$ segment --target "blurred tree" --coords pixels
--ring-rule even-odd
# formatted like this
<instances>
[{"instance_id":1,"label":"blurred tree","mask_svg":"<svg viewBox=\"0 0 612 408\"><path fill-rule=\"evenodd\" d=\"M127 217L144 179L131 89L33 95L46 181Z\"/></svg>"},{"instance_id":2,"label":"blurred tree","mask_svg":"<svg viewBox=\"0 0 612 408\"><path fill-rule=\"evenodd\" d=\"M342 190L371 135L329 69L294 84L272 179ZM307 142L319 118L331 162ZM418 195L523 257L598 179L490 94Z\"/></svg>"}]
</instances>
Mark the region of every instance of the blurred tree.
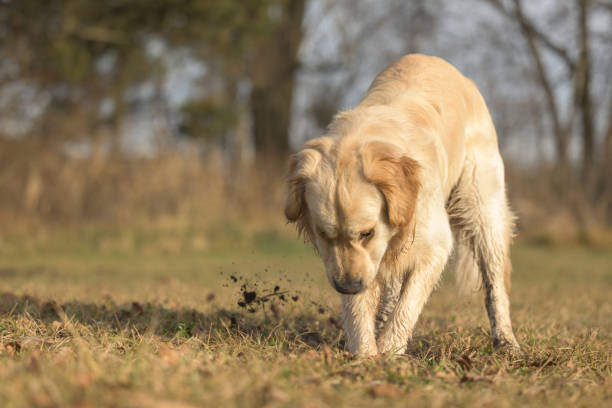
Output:
<instances>
[{"instance_id":1,"label":"blurred tree","mask_svg":"<svg viewBox=\"0 0 612 408\"><path fill-rule=\"evenodd\" d=\"M208 67L222 79L226 100L235 107L245 103L237 89L240 82L247 79L251 85L249 105L252 122L252 129L256 153L260 156L280 155L288 151L289 126L295 74L298 64L297 56L302 36L302 23L305 0L257 0L245 1L231 0L223 2L201 1L186 2L192 7L183 6L184 2L170 2L163 12L165 24L160 31L165 32L172 43L177 46L188 46L207 63ZM191 110L191 115L186 115L186 121L196 119L195 111ZM229 105L226 104L223 115L227 118ZM234 119L238 113L235 108Z\"/></svg>"},{"instance_id":2,"label":"blurred tree","mask_svg":"<svg viewBox=\"0 0 612 408\"><path fill-rule=\"evenodd\" d=\"M236 126L237 120L237 113L232 104L222 100L219 101L209 98L190 101L182 106L181 112L183 117L180 123L180 131L185 134L204 139L221 139L225 137L228 130Z\"/></svg>"},{"instance_id":3,"label":"blurred tree","mask_svg":"<svg viewBox=\"0 0 612 408\"><path fill-rule=\"evenodd\" d=\"M32 0L8 0L0 3L0 44L4 64L13 64L17 66L16 78L24 88L34 88L40 96L38 103L46 106L34 126L31 134L41 136L44 141L94 136L100 126L108 125L117 126L125 108L124 92L127 87L141 81L153 72L153 68L147 59L135 32L140 16L132 9L117 1L103 2L86 2L75 0L51 0L43 2ZM100 105L106 99L111 109L104 115L100 115Z\"/></svg>"},{"instance_id":4,"label":"blurred tree","mask_svg":"<svg viewBox=\"0 0 612 408\"><path fill-rule=\"evenodd\" d=\"M249 75L253 85L250 102L252 110L254 142L257 153L286 154L289 150L289 131L291 115L291 109L296 72L298 67L298 52L302 39L302 24L305 0L289 0L276 5L270 12L278 23L271 34L261 39L255 48L249 66Z\"/></svg>"},{"instance_id":5,"label":"blurred tree","mask_svg":"<svg viewBox=\"0 0 612 408\"><path fill-rule=\"evenodd\" d=\"M375 75L387 65L403 55L416 52L431 53L431 37L437 29L440 0L414 0L409 2L402 0L388 0L384 2L373 2L369 0L321 0L316 3L317 7L312 7L305 23L305 40L303 44L299 80L310 85L301 87L300 92L308 94L309 106L303 107L304 113L302 120L308 120L314 129L308 129L308 134L298 135L305 138L313 137L313 132L323 132L339 109L355 105L360 99Z\"/></svg>"},{"instance_id":6,"label":"blurred tree","mask_svg":"<svg viewBox=\"0 0 612 408\"><path fill-rule=\"evenodd\" d=\"M220 79L215 85L217 89L211 93L203 86L200 99L189 103L182 111L182 129L194 136L206 135L209 140L227 134L220 127L235 127L235 113L231 108L237 97L237 83L247 78L252 82L251 105L255 143L259 153L282 153L288 150L288 133L294 74L301 37L301 23L305 0L229 0L221 2L209 0L158 0L108 0L103 2L75 0L5 0L0 3L0 53L3 67L16 66L12 78L4 77L4 83L19 81L24 89L35 89L41 97L38 103L44 105L43 115L38 117L30 134L56 141L71 138L90 138L102 128L111 126L109 134L120 135L120 122L141 99L128 96L147 83L159 85L166 73L163 56L155 58L147 49L154 42L165 45L165 49L185 49L192 57L204 61L211 78Z\"/></svg>"},{"instance_id":7,"label":"blurred tree","mask_svg":"<svg viewBox=\"0 0 612 408\"><path fill-rule=\"evenodd\" d=\"M591 17L593 6L598 2L591 0L573 0L570 5L563 3L558 6L564 18L573 17L574 21L569 23L578 29L568 31L573 37L565 45L555 38L550 30L541 27L525 12L522 0L513 0L509 2L501 0L486 0L505 16L515 21L526 43L533 67L536 72L539 86L545 97L549 119L552 125L558 162L561 168L567 168L569 164L569 149L571 138L577 124L580 131L582 150L581 166L583 178L587 180L598 166L602 169L605 158L596 156L596 139L604 141L605 137L595 138L595 113L593 109L593 93L591 44L592 21ZM561 63L565 71L564 79L571 87L571 100L569 109L565 109L562 99L555 90L559 87L558 68L545 63L547 53ZM602 6L610 6L602 1Z\"/></svg>"},{"instance_id":8,"label":"blurred tree","mask_svg":"<svg viewBox=\"0 0 612 408\"><path fill-rule=\"evenodd\" d=\"M610 56L612 40L610 26L602 28L596 24L605 12L609 21L612 10L610 2L599 0L569 0L557 2L547 10L548 15L553 17L553 22L531 17L526 9L528 4L521 0L485 0L504 16L515 23L527 46L527 53L537 79L536 83L544 97L546 107L545 112L552 126L552 135L554 139L558 170L555 186L561 191L566 189L568 178L576 174L582 183L581 188L585 198L602 209L607 214L608 220L612 222L612 183L610 162L612 158L612 116L608 113L612 107L612 97L609 70L605 78L594 81L594 60L596 56L593 50L604 51L603 55L597 55L599 62L611 63ZM576 166L570 156L570 147L575 136L580 140L581 154ZM575 205L574 211L581 225L588 216L589 207ZM561 33L553 28L552 24L564 28ZM572 171L577 167L579 171Z\"/></svg>"}]
</instances>

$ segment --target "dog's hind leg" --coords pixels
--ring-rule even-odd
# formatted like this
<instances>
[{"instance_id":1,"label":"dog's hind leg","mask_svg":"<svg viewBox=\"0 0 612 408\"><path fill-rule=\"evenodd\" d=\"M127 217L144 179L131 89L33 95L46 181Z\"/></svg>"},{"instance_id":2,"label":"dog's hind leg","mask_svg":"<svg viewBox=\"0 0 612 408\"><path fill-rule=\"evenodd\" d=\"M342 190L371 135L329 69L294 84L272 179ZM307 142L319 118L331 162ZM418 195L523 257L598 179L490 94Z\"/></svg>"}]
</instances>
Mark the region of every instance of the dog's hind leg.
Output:
<instances>
[{"instance_id":1,"label":"dog's hind leg","mask_svg":"<svg viewBox=\"0 0 612 408\"><path fill-rule=\"evenodd\" d=\"M512 237L513 217L508 205L505 190L503 164L500 156L496 154L481 160L476 164L474 160L467 159L460 181L451 194L447 207L449 219L461 245L472 249L475 262L480 272L485 293L485 303L491 326L494 346L519 350L519 346L513 333L510 316L510 307L508 295L510 284L511 263L509 257L509 248Z\"/></svg>"}]
</instances>

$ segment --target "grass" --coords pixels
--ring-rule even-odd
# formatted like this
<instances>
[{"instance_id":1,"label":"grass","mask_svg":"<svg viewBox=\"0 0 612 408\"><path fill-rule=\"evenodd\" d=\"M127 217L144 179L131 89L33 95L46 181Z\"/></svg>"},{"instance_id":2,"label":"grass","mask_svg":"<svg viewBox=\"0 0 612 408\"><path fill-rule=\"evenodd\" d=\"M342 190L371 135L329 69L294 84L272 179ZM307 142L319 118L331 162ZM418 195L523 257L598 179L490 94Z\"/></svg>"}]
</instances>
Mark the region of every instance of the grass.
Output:
<instances>
[{"instance_id":1,"label":"grass","mask_svg":"<svg viewBox=\"0 0 612 408\"><path fill-rule=\"evenodd\" d=\"M286 231L258 230L247 236L230 228L181 232L138 230L117 231L96 229L50 234L36 237L10 236L0 239L0 407L41 406L183 407L198 406L442 406L603 406L612 404L612 301L612 250L519 245L514 249L513 321L525 355L511 358L492 350L482 298L458 298L448 276L432 297L420 319L407 355L354 360L343 349L338 300L326 281L322 267L313 252ZM221 238L212 244L201 241L213 232Z\"/></svg>"}]
</instances>

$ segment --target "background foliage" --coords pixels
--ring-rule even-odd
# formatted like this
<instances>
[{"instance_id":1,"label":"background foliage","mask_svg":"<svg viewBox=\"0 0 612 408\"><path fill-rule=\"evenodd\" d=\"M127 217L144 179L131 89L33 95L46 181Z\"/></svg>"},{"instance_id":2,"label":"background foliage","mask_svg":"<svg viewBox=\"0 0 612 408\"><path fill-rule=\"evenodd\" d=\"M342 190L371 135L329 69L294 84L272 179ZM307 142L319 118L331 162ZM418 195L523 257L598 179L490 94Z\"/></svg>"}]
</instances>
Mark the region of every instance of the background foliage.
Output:
<instances>
[{"instance_id":1,"label":"background foliage","mask_svg":"<svg viewBox=\"0 0 612 408\"><path fill-rule=\"evenodd\" d=\"M255 167L272 183L279 179L285 157L305 139L322 134L334 111L355 105L377 71L403 54L414 52L434 53L451 61L479 84L494 117L509 171L510 192L527 236L558 235L591 242L601 242L612 221L612 168L612 85L608 74L612 68L612 6L605 0L566 0L558 2L525 3L519 0L471 0L461 5L444 0L404 2L272 0L230 1L148 1L6 0L0 3L0 136L5 154L17 159L2 162L10 176L0 178L0 189L11 192L2 207L17 212L27 208L27 217L54 213L42 209L43 193L55 187L61 197L65 182L51 184L43 179L71 178L84 185L80 196L64 202L62 213L89 206L84 201L97 194L95 184L105 189L122 182L121 177L111 183L99 178L113 172L100 170L103 163L132 162L129 172L139 172L142 154L149 160L195 153L191 160L201 160L216 172L202 177L238 180ZM97 217L92 213L74 215L82 221ZM569 231L555 231L560 224L568 224ZM72 169L95 168L66 175ZM264 169L275 163L279 170ZM270 201L270 212L279 208ZM16 158L29 158L27 165ZM536 224L537 231L526 230Z\"/></svg>"}]
</instances>

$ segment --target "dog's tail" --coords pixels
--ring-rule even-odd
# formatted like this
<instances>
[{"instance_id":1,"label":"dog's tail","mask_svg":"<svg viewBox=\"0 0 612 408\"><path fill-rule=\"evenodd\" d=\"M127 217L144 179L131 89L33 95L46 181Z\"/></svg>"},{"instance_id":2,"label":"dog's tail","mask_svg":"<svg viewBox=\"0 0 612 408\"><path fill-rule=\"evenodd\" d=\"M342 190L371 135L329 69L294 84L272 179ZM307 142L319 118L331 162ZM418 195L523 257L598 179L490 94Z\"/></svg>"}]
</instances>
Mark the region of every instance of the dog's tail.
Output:
<instances>
[{"instance_id":1,"label":"dog's tail","mask_svg":"<svg viewBox=\"0 0 612 408\"><path fill-rule=\"evenodd\" d=\"M474 255L474 251L468 246L461 243L457 243L452 259L451 265L454 270L456 283L459 293L463 295L470 295L474 294L480 290L482 286L482 279L477 262Z\"/></svg>"},{"instance_id":2,"label":"dog's tail","mask_svg":"<svg viewBox=\"0 0 612 408\"><path fill-rule=\"evenodd\" d=\"M453 269L458 290L461 295L472 295L478 292L482 289L482 276L473 251L469 246L460 243L457 244L450 264ZM507 255L504 261L504 278L506 291L509 293L511 288L511 283L512 263Z\"/></svg>"}]
</instances>

